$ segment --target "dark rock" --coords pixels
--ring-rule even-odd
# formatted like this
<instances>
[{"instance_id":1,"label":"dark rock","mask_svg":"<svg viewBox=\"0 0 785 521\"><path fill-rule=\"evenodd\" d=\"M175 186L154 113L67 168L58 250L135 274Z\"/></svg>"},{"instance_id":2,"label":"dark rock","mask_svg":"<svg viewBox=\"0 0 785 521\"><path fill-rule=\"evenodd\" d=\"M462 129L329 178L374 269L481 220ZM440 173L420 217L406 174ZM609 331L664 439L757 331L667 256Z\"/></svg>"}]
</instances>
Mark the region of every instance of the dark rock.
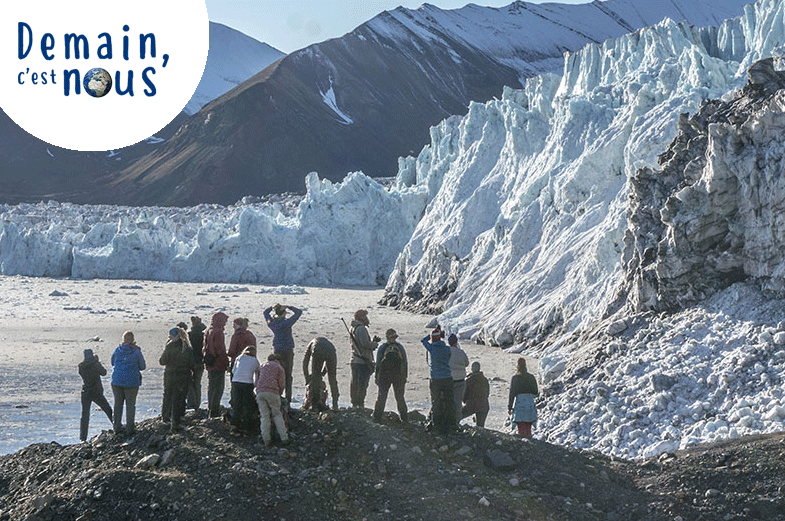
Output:
<instances>
[{"instance_id":1,"label":"dark rock","mask_svg":"<svg viewBox=\"0 0 785 521\"><path fill-rule=\"evenodd\" d=\"M516 466L516 462L505 452L497 449L493 449L486 452L483 461L485 465L493 469L501 471L508 471L513 470Z\"/></svg>"}]
</instances>

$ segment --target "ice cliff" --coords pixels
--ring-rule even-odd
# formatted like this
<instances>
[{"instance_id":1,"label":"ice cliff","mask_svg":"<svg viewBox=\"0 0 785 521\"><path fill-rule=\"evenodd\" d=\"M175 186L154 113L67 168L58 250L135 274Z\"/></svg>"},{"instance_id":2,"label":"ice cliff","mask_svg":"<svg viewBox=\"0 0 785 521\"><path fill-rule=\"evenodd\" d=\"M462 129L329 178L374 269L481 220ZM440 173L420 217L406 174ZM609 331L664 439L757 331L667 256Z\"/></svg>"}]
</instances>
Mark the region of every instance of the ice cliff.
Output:
<instances>
[{"instance_id":1,"label":"ice cliff","mask_svg":"<svg viewBox=\"0 0 785 521\"><path fill-rule=\"evenodd\" d=\"M397 261L387 284L387 302L410 308L440 312L439 321L462 334L491 344L527 348L579 330L626 305L625 236L628 232L629 182L642 167L656 168L658 157L677 134L680 113L694 113L705 100L720 98L745 84L747 68L756 60L772 55L785 38L783 1L765 0L747 7L743 16L716 27L700 28L668 21L598 45L593 44L566 56L563 77L545 75L529 80L522 91L507 90L501 99L472 105L466 117L449 119L432 129L432 141L416 158L402 159L397 185L419 187L432 197L424 215ZM651 230L634 228L628 233L645 237ZM680 254L675 253L670 265L673 270Z\"/></svg>"},{"instance_id":2,"label":"ice cliff","mask_svg":"<svg viewBox=\"0 0 785 521\"><path fill-rule=\"evenodd\" d=\"M342 184L335 184L311 174L307 179L308 192L294 212L283 212L280 204L244 204L228 207L206 205L186 208L87 206L51 202L32 205L0 206L0 273L34 276L88 278L132 278L156 280L328 285L382 285L398 253L410 236L424 206L425 196L419 193L390 193L375 181L361 174L349 174Z\"/></svg>"}]
</instances>

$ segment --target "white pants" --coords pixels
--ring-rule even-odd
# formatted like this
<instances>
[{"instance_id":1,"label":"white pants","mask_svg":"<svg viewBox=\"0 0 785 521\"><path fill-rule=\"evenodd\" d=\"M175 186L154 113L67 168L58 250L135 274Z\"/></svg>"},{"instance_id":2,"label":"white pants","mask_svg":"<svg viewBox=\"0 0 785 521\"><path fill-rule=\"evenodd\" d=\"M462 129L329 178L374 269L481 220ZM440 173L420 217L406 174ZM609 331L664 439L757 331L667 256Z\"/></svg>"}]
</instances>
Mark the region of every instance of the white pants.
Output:
<instances>
[{"instance_id":1,"label":"white pants","mask_svg":"<svg viewBox=\"0 0 785 521\"><path fill-rule=\"evenodd\" d=\"M271 424L270 420L271 416L278 432L279 436L282 441L288 441L288 436L285 424L281 410L281 400L279 395L271 392L261 392L257 394L256 399L260 414L260 421L261 433L263 440L266 445L271 443Z\"/></svg>"}]
</instances>

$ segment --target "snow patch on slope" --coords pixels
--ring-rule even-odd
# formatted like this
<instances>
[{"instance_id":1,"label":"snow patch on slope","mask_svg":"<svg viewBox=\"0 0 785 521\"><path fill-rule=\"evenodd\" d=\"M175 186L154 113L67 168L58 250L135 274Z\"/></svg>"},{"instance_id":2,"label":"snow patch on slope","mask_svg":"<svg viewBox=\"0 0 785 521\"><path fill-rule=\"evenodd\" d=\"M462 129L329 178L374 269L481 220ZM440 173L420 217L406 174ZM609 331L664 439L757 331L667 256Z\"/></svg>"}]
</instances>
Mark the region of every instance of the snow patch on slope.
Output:
<instances>
[{"instance_id":1,"label":"snow patch on slope","mask_svg":"<svg viewBox=\"0 0 785 521\"><path fill-rule=\"evenodd\" d=\"M334 89L332 77L330 77L329 80L330 85L327 92L319 91L323 101L339 118L341 123L345 125L349 125L354 123L351 117L350 117L338 107Z\"/></svg>"}]
</instances>

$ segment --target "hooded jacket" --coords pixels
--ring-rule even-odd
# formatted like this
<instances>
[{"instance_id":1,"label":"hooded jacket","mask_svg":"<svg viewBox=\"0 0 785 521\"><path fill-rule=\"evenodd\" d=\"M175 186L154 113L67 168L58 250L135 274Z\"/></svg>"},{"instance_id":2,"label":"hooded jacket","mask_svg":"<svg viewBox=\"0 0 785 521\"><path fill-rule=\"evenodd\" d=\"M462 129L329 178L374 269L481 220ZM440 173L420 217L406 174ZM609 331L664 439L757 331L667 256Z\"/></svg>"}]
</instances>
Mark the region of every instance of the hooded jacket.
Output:
<instances>
[{"instance_id":1,"label":"hooded jacket","mask_svg":"<svg viewBox=\"0 0 785 521\"><path fill-rule=\"evenodd\" d=\"M366 325L354 318L351 323L351 331L353 340L350 340L352 351L351 364L365 364L374 365L373 351L378 347L378 342L373 342L370 336Z\"/></svg>"},{"instance_id":2,"label":"hooded jacket","mask_svg":"<svg viewBox=\"0 0 785 521\"><path fill-rule=\"evenodd\" d=\"M160 365L165 366L165 373L172 374L184 374L191 375L193 370L193 356L192 349L179 338L175 338L168 341L159 360Z\"/></svg>"},{"instance_id":3,"label":"hooded jacket","mask_svg":"<svg viewBox=\"0 0 785 521\"><path fill-rule=\"evenodd\" d=\"M201 322L199 322L192 326L188 334L192 349L194 358L194 363L202 363L202 351L204 343L204 331L208 327Z\"/></svg>"},{"instance_id":4,"label":"hooded jacket","mask_svg":"<svg viewBox=\"0 0 785 521\"><path fill-rule=\"evenodd\" d=\"M78 364L78 371L83 380L83 390L88 391L98 391L103 392L103 387L101 381L101 377L106 375L107 371L96 356L94 356L89 360L84 360Z\"/></svg>"},{"instance_id":5,"label":"hooded jacket","mask_svg":"<svg viewBox=\"0 0 785 521\"><path fill-rule=\"evenodd\" d=\"M257 342L253 333L246 329L235 330L231 338L228 351L228 356L232 366L234 366L235 361L243 352L245 348L252 345L256 346Z\"/></svg>"},{"instance_id":6,"label":"hooded jacket","mask_svg":"<svg viewBox=\"0 0 785 521\"><path fill-rule=\"evenodd\" d=\"M489 411L489 383L482 371L470 373L466 380L466 385L463 400L466 407L471 410L479 412L484 411Z\"/></svg>"},{"instance_id":7,"label":"hooded jacket","mask_svg":"<svg viewBox=\"0 0 785 521\"><path fill-rule=\"evenodd\" d=\"M146 369L146 364L140 348L135 344L130 344L124 343L117 347L112 356L111 363L113 367L112 380L111 384L115 386L124 387L139 387L141 384L141 371Z\"/></svg>"},{"instance_id":8,"label":"hooded jacket","mask_svg":"<svg viewBox=\"0 0 785 521\"><path fill-rule=\"evenodd\" d=\"M224 335L224 329L229 317L224 312L219 312L213 315L210 326L207 330L205 334L203 350L203 355L212 354L215 358L215 362L211 365L205 364L207 370L212 371L226 371L229 365Z\"/></svg>"}]
</instances>

